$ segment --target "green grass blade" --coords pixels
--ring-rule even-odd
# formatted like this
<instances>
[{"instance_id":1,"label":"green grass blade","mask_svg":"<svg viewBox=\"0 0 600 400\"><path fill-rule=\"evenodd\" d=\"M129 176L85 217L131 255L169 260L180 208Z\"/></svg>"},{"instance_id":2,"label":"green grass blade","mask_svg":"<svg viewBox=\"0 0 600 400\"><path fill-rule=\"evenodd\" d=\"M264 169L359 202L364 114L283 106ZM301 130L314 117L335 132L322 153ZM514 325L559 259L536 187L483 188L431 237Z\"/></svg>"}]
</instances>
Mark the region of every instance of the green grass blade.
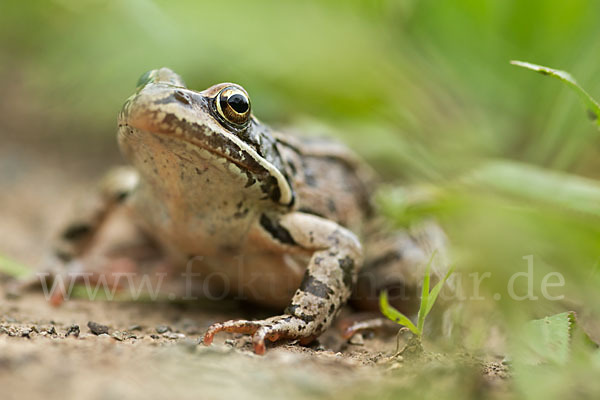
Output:
<instances>
[{"instance_id":1,"label":"green grass blade","mask_svg":"<svg viewBox=\"0 0 600 400\"><path fill-rule=\"evenodd\" d=\"M388 301L388 296L387 291L383 290L380 294L380 309L383 314L388 318L393 321L408 328L412 333L419 336L420 334L416 327L410 320L410 319L390 305Z\"/></svg>"},{"instance_id":2,"label":"green grass blade","mask_svg":"<svg viewBox=\"0 0 600 400\"><path fill-rule=\"evenodd\" d=\"M441 289L446 281L452 273L454 271L454 267L451 267L446 274L435 286L430 292L427 307L425 313L424 318L426 318L435 303Z\"/></svg>"},{"instance_id":3,"label":"green grass blade","mask_svg":"<svg viewBox=\"0 0 600 400\"><path fill-rule=\"evenodd\" d=\"M429 297L430 277L431 265L437 252L435 250L429 259L426 269L422 287L421 300L418 316L417 330L421 332L423 331L424 321L425 321L426 311L428 307L429 301Z\"/></svg>"},{"instance_id":4,"label":"green grass blade","mask_svg":"<svg viewBox=\"0 0 600 400\"><path fill-rule=\"evenodd\" d=\"M572 76L567 72L526 62L513 60L509 62L513 65L521 67L535 71L545 75L551 76L560 80L565 83L576 92L582 101L588 109L590 116L600 128L600 106L596 100L580 86Z\"/></svg>"}]
</instances>

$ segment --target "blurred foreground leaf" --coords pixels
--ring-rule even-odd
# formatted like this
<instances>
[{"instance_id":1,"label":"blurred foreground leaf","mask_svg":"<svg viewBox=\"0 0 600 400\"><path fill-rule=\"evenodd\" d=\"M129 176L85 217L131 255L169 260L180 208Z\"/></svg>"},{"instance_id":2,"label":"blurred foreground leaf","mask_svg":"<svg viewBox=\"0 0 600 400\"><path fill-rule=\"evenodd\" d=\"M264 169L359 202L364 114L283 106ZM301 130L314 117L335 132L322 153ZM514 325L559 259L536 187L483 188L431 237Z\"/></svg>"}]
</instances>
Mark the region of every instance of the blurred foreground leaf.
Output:
<instances>
[{"instance_id":1,"label":"blurred foreground leaf","mask_svg":"<svg viewBox=\"0 0 600 400\"><path fill-rule=\"evenodd\" d=\"M464 183L475 184L496 190L508 195L517 196L532 201L548 204L578 212L600 216L600 183L594 180L570 174L557 172L521 163L506 161L492 161L485 163L463 179Z\"/></svg>"},{"instance_id":2,"label":"blurred foreground leaf","mask_svg":"<svg viewBox=\"0 0 600 400\"><path fill-rule=\"evenodd\" d=\"M597 398L600 388L594 377L598 375L598 345L591 340L579 325L574 312L565 312L529 322L525 325L513 347L512 354L514 358L514 375L516 386L523 396L529 399Z\"/></svg>"},{"instance_id":3,"label":"blurred foreground leaf","mask_svg":"<svg viewBox=\"0 0 600 400\"><path fill-rule=\"evenodd\" d=\"M524 344L526 348L519 356L522 362L526 364L535 365L549 361L561 364L567 363L569 352L569 345L572 326L574 319L572 311L563 313L531 321L526 325L524 336Z\"/></svg>"},{"instance_id":4,"label":"blurred foreground leaf","mask_svg":"<svg viewBox=\"0 0 600 400\"><path fill-rule=\"evenodd\" d=\"M502 160L487 160L471 171L448 183L437 187L427 186L397 187L380 191L377 201L384 214L399 225L405 226L433 215L447 214L452 211L447 209L448 203L453 204L459 193L466 194L470 200L481 201L475 194L493 194L494 198L516 200L519 205L545 205L551 208L600 217L600 182L573 174L569 174L514 161Z\"/></svg>"},{"instance_id":5,"label":"blurred foreground leaf","mask_svg":"<svg viewBox=\"0 0 600 400\"><path fill-rule=\"evenodd\" d=\"M543 364L548 362L563 365L567 363L572 347L577 341L582 342L594 349L598 347L589 337L578 324L575 313L570 311L531 321L525 327L522 338L523 349L519 350L518 358L519 362L526 365L534 365Z\"/></svg>"}]
</instances>

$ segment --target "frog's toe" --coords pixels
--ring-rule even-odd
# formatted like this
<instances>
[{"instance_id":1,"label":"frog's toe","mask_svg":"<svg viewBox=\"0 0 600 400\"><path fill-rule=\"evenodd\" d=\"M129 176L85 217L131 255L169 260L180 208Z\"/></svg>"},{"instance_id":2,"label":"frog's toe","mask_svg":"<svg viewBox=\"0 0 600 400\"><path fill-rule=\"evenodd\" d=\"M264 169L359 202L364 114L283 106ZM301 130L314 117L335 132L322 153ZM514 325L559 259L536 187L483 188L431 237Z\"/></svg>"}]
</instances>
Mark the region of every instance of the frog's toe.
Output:
<instances>
[{"instance_id":1,"label":"frog's toe","mask_svg":"<svg viewBox=\"0 0 600 400\"><path fill-rule=\"evenodd\" d=\"M282 315L258 321L238 320L234 320L221 323L217 323L210 326L204 337L203 343L207 346L211 344L216 333L224 331L225 332L247 334L253 335L252 340L255 353L261 355L265 353L265 339L273 342L282 339L300 339L303 343L311 341L303 334L306 327L306 322L296 317L289 315Z\"/></svg>"},{"instance_id":2,"label":"frog's toe","mask_svg":"<svg viewBox=\"0 0 600 400\"><path fill-rule=\"evenodd\" d=\"M210 345L213 341L215 335L219 332L225 332L247 334L252 334L257 331L260 327L260 321L236 320L231 320L221 323L216 323L210 326L204 336L203 343L205 345Z\"/></svg>"}]
</instances>

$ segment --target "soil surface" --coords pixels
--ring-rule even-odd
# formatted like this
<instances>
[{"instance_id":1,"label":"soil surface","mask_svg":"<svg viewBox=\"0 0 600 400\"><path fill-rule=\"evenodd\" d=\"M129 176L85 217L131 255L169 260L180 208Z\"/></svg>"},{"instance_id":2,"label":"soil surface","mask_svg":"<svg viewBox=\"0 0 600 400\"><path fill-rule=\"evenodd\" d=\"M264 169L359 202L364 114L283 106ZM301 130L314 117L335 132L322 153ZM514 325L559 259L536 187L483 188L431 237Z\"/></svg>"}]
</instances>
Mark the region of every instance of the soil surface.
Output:
<instances>
[{"instance_id":1,"label":"soil surface","mask_svg":"<svg viewBox=\"0 0 600 400\"><path fill-rule=\"evenodd\" d=\"M395 334L379 333L357 337L349 342L343 339L339 331L332 328L310 348L291 343L270 344L265 356L253 354L248 337L220 333L211 347L201 344L201 336L210 324L228 319L266 317L269 312L231 301L176 303L172 302L90 301L76 297L55 308L48 302L41 291L27 291L15 296L9 289L10 280L4 276L0 282L0 385L3 399L43 398L48 399L122 399L126 398L169 399L242 397L247 399L282 398L352 398L393 396L394 391L411 383L415 376L427 377L427 369L415 369L407 360L391 356L396 346ZM39 264L48 248L48 239L77 196L102 174L103 167L80 161L48 156L16 144L0 148L0 255L33 268ZM472 360L464 363L477 371L477 381L487 387L503 386L506 368L498 363L482 363ZM453 370L454 360L441 362L449 370ZM425 364L440 363L439 357L434 357Z\"/></svg>"}]
</instances>

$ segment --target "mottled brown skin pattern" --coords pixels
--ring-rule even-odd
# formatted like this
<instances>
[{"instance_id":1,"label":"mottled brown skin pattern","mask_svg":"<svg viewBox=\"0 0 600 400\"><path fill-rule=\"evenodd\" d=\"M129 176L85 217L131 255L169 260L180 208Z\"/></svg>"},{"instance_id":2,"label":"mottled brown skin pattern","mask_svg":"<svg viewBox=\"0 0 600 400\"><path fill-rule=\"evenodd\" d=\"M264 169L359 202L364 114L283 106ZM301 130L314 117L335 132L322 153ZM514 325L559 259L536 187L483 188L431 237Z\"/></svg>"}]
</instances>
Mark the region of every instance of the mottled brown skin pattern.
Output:
<instances>
[{"instance_id":1,"label":"mottled brown skin pattern","mask_svg":"<svg viewBox=\"0 0 600 400\"><path fill-rule=\"evenodd\" d=\"M61 233L56 245L56 259L66 270L83 269L98 272L106 268L107 259L89 257L105 238L99 232L112 232L102 225L112 225L116 219L136 232L129 234L147 242L147 246L158 249L168 264L182 272L187 266L203 274L219 273L227 277L231 295L283 310L283 314L259 321L230 321L210 326L203 342L210 345L215 334L222 331L252 334L255 353L265 353L265 340L294 339L307 344L328 328L355 288L356 305L368 304L382 287L397 285L409 286L418 281L419 269L434 248L443 247L444 236L439 229L394 233L384 232L374 218L370 200L374 186L373 173L344 147L331 141L301 139L273 132L252 115L248 95L241 87L231 84L216 85L202 92L188 90L177 74L163 67L144 76L135 94L127 100L119 116L119 146L132 165L110 173L86 211L76 216ZM377 242L364 251L359 238L368 237L374 228L385 240L373 235ZM366 254L367 271L355 285ZM395 279L372 278L381 270ZM377 249L380 245L384 251L383 257Z\"/></svg>"}]
</instances>

